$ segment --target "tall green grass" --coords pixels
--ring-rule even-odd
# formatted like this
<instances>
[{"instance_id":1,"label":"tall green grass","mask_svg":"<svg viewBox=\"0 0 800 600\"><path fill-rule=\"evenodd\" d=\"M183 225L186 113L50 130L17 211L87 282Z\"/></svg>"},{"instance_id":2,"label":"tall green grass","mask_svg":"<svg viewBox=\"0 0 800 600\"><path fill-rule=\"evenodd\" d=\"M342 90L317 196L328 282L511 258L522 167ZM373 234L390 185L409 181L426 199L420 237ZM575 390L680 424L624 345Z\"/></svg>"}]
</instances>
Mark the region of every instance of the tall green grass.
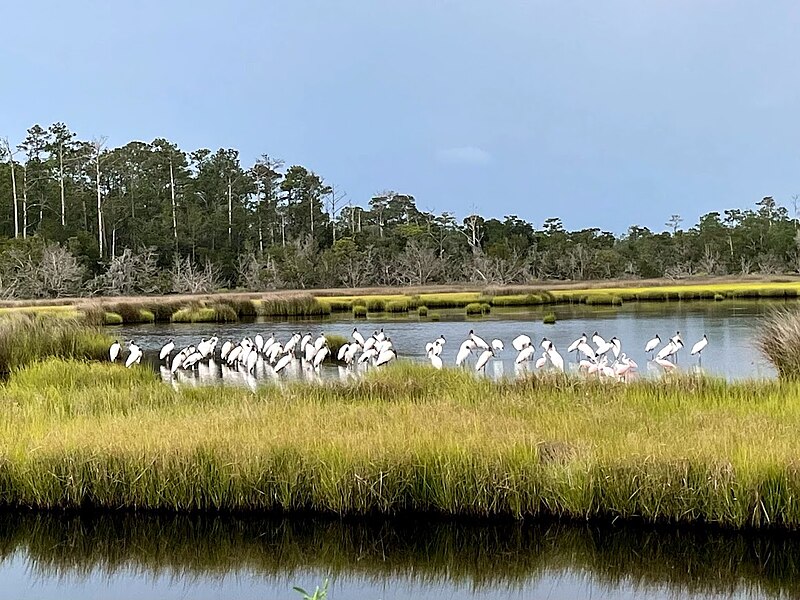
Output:
<instances>
[{"instance_id":1,"label":"tall green grass","mask_svg":"<svg viewBox=\"0 0 800 600\"><path fill-rule=\"evenodd\" d=\"M800 527L800 473L796 467L800 446L800 382L729 383L692 377L618 385L560 377L540 377L495 383L455 370L441 371L402 363L347 384L265 386L257 391L221 388L171 389L145 369L123 370L117 366L53 360L13 373L2 393L9 408L0 414L0 504L44 508L134 508L179 511L311 511L339 515L422 514L517 518L542 516L641 520L651 522L708 522L730 527Z\"/></svg>"},{"instance_id":2,"label":"tall green grass","mask_svg":"<svg viewBox=\"0 0 800 600\"><path fill-rule=\"evenodd\" d=\"M105 358L113 340L96 327L88 326L80 320L21 314L14 314L0 319L0 372L7 373L36 361L51 357L97 360Z\"/></svg>"}]
</instances>

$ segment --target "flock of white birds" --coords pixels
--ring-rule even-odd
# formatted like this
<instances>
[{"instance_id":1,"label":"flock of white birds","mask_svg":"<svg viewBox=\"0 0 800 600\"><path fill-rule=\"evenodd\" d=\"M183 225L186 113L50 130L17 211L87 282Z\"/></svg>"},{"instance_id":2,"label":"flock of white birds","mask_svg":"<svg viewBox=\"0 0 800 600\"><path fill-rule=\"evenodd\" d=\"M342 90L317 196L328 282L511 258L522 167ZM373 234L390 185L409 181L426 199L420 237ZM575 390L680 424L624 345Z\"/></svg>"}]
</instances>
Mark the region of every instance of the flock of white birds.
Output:
<instances>
[{"instance_id":1,"label":"flock of white birds","mask_svg":"<svg viewBox=\"0 0 800 600\"><path fill-rule=\"evenodd\" d=\"M269 368L276 376L292 365L318 370L326 360L337 360L339 365L352 366L381 367L396 359L397 355L391 339L380 328L366 338L354 327L350 340L339 347L336 357L332 356L328 340L322 332L318 335L295 333L283 342L273 335L266 339L260 334L237 341L229 340L219 345L220 340L216 335L179 349L171 339L159 349L159 363L172 375L180 371L191 371L210 361L218 361L245 374L252 374L258 365ZM637 363L623 351L621 342L616 336L606 340L596 332L590 337L584 334L569 345L567 355L573 354L577 369L582 373L624 381L639 368ZM565 360L552 341L544 337L537 347L529 335L520 334L510 342L516 352L515 365L522 366L532 362L536 369L565 370ZM493 338L489 343L470 329L468 336L460 345L455 358L455 367L467 367L474 359L474 370L481 372L505 351L503 340ZM678 332L664 343L658 334L646 343L644 351L654 363L666 371L675 370L679 353L685 345ZM442 353L447 342L443 335L425 345L425 354L435 369L443 369ZM142 362L143 350L132 340L127 343L126 368ZM692 347L690 353L700 358L709 341L704 334ZM123 346L116 340L109 350L109 357L112 363L122 358Z\"/></svg>"},{"instance_id":2,"label":"flock of white birds","mask_svg":"<svg viewBox=\"0 0 800 600\"><path fill-rule=\"evenodd\" d=\"M295 332L285 343L278 340L274 335L266 339L260 333L251 338L247 336L237 343L231 339L219 345L220 340L217 335L177 350L172 338L159 350L159 361L167 365L171 374L198 368L201 363L218 360L229 367L234 367L252 375L259 361L270 366L274 373L279 374L296 361L318 370L324 361L333 359L327 337L322 333L315 337L309 332L304 335ZM352 333L352 340L339 347L336 360L347 365L356 364L380 367L397 358L392 342L382 329L365 338L355 327ZM142 349L132 340L127 343L128 354L124 364L129 367L140 363L143 355ZM116 340L109 349L109 357L112 363L122 356L123 346Z\"/></svg>"},{"instance_id":3,"label":"flock of white birds","mask_svg":"<svg viewBox=\"0 0 800 600\"><path fill-rule=\"evenodd\" d=\"M578 369L588 375L626 380L630 374L638 369L637 363L622 350L622 343L616 336L607 341L596 332L589 338L585 333L569 345L567 353L574 354ZM530 336L521 333L511 341L516 354L515 365L523 365L532 361L537 369L549 368L558 371L565 371L565 361L553 342L545 337L540 342L541 355L537 356L537 349ZM475 371L481 371L504 350L503 340L495 339L488 342L470 329L468 336L461 344L455 359L455 366L465 366L471 357L475 357ZM662 346L661 336L657 335L647 342L644 349L654 363L666 371L674 370L677 366L677 357L684 344L678 331ZM425 345L426 355L434 368L442 369L444 365L441 357L446 341L443 336ZM700 357L708 342L706 334L691 347L691 355Z\"/></svg>"}]
</instances>

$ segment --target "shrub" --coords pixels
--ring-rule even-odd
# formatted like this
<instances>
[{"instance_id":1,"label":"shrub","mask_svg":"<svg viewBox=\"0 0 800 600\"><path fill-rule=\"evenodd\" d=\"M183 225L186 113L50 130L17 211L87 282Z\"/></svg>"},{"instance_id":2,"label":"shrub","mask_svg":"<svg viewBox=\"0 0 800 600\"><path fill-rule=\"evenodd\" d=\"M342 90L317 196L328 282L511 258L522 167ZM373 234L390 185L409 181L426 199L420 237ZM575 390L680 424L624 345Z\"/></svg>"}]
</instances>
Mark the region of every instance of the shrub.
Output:
<instances>
[{"instance_id":1,"label":"shrub","mask_svg":"<svg viewBox=\"0 0 800 600\"><path fill-rule=\"evenodd\" d=\"M725 297L723 294L717 293L714 296L714 300L717 301L722 301L726 298Z\"/></svg>"},{"instance_id":2,"label":"shrub","mask_svg":"<svg viewBox=\"0 0 800 600\"><path fill-rule=\"evenodd\" d=\"M153 312L149 310L145 309L139 309L139 323L152 323L156 320Z\"/></svg>"},{"instance_id":3,"label":"shrub","mask_svg":"<svg viewBox=\"0 0 800 600\"><path fill-rule=\"evenodd\" d=\"M557 319L555 313L551 312L547 313L543 316L543 324L549 324L547 325L555 324Z\"/></svg>"},{"instance_id":4,"label":"shrub","mask_svg":"<svg viewBox=\"0 0 800 600\"><path fill-rule=\"evenodd\" d=\"M422 305L417 308L417 312L419 317L426 317L428 314L428 310L427 306Z\"/></svg>"}]
</instances>

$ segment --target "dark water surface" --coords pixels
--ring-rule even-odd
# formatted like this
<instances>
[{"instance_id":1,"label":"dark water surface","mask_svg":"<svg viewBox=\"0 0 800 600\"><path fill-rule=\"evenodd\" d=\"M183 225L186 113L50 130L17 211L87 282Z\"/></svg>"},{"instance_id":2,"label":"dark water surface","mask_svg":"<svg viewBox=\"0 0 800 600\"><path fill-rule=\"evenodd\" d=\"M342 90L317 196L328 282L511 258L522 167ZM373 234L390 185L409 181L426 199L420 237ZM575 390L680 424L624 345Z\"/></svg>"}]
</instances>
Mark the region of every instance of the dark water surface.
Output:
<instances>
[{"instance_id":1,"label":"dark water surface","mask_svg":"<svg viewBox=\"0 0 800 600\"><path fill-rule=\"evenodd\" d=\"M697 359L689 356L689 348L706 333L710 342L702 357L702 369L709 374L730 379L774 377L774 371L759 354L755 346L755 337L759 320L768 310L787 305L797 306L797 301L745 301L714 302L631 303L618 307L558 306L545 309L495 310L490 316L467 320L462 310L440 311L442 321L436 322L413 315L354 321L348 314L320 320L288 321L265 321L224 325L208 324L159 324L109 328L112 334L122 340L133 339L152 355L171 337L179 348L216 334L222 339L237 340L260 333L266 338L273 334L284 343L295 331L344 335L349 338L354 326L366 335L381 328L390 336L400 357L425 361L425 343L443 335L448 341L442 356L445 363L452 365L460 344L472 328L488 341L499 337L507 347L487 368L487 374L494 377L513 376L520 370L514 363L516 353L511 346L511 340L521 333L529 334L537 343L546 335L567 358L566 347L584 332L591 336L596 329L606 339L616 336L622 341L622 351L637 361L640 374L658 376L662 369L649 362L643 350L646 342L658 332L664 341L679 331L687 347L678 356L678 367L683 370L700 368ZM181 374L178 381L194 383L232 382L238 384L270 379L269 369L260 364L253 379L214 364L197 372ZM330 366L317 373L301 370L299 362L282 377L307 378L352 377L353 371ZM551 310L557 314L558 322L554 325L542 325L542 315ZM530 363L525 368L534 369Z\"/></svg>"},{"instance_id":2,"label":"dark water surface","mask_svg":"<svg viewBox=\"0 0 800 600\"><path fill-rule=\"evenodd\" d=\"M129 515L93 516L5 515L0 520L0 598L63 598L299 598L291 586L313 588L328 576L331 599L468 598L472 599L539 598L603 598L800 597L800 537L793 535L752 535L707 531L603 526L506 523L498 525L433 522L402 523L387 521L352 523L316 519L277 520L224 517Z\"/></svg>"}]
</instances>

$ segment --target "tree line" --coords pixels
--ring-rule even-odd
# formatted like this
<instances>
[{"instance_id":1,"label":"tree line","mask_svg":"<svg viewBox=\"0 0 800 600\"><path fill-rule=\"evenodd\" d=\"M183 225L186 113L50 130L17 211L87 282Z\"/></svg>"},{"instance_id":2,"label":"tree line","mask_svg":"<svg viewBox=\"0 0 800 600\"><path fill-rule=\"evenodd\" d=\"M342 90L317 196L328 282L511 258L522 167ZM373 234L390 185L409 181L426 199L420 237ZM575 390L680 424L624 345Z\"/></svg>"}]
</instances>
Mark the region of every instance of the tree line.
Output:
<instances>
[{"instance_id":1,"label":"tree line","mask_svg":"<svg viewBox=\"0 0 800 600\"><path fill-rule=\"evenodd\" d=\"M385 190L358 204L306 166L290 165L265 153L251 165L243 165L237 149L186 151L164 138L109 147L103 137L83 141L62 122L45 127L34 125L18 143L0 137L0 295L7 298L83 294L124 294L208 291L223 288L263 289L413 285L463 282L510 284L543 280L676 277L800 272L800 226L797 196L791 200L792 211L766 196L751 208L710 212L687 228L679 215L672 215L660 233L634 224L621 236L595 228L567 231L558 217L547 218L540 227L513 214L499 219L472 214L461 220L447 211L439 214L420 210L412 194Z\"/></svg>"}]
</instances>

